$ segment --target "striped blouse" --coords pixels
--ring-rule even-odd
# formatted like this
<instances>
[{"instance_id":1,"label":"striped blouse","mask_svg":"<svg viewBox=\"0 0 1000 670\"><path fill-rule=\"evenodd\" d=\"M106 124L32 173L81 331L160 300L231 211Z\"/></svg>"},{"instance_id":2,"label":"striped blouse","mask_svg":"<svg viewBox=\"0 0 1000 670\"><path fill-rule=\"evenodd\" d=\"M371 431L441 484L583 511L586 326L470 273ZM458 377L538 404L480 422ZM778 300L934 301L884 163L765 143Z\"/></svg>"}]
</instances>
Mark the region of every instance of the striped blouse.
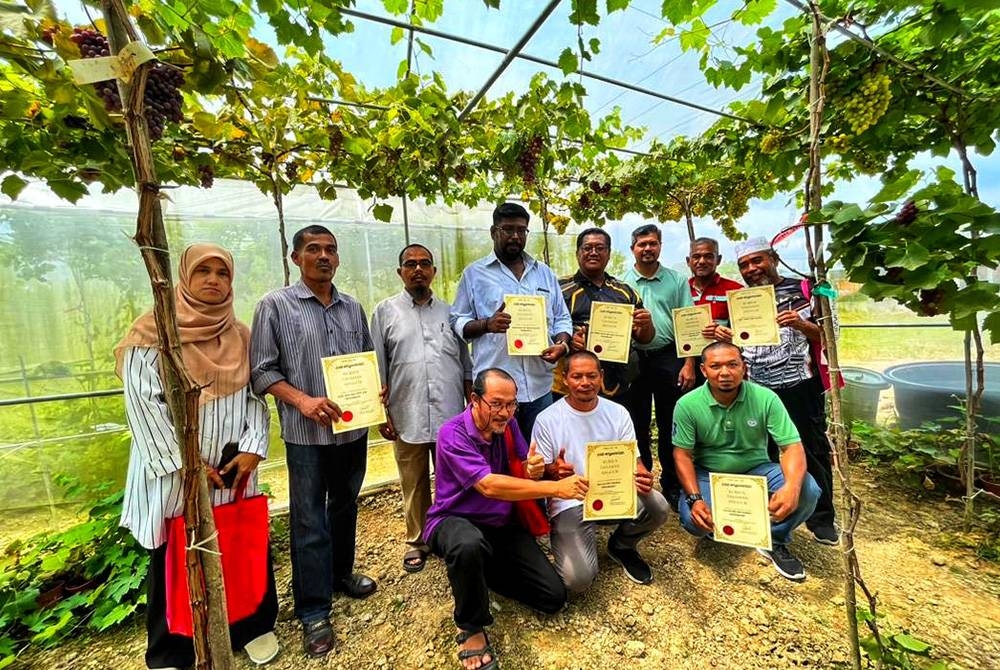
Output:
<instances>
[{"instance_id":1,"label":"striped blouse","mask_svg":"<svg viewBox=\"0 0 1000 670\"><path fill-rule=\"evenodd\" d=\"M152 549L166 542L166 519L183 514L183 483L181 454L168 407L164 399L158 363L159 352L156 348L134 347L125 352L123 372L126 417L132 432L132 439L121 521L122 526L129 529L142 546ZM239 451L267 457L269 412L265 403L251 393L249 385L235 393L211 401L199 407L199 431L202 459L211 466L217 466L226 443L237 442ZM234 491L210 488L213 506L233 501ZM256 495L258 491L256 470L247 484L246 496Z\"/></svg>"}]
</instances>

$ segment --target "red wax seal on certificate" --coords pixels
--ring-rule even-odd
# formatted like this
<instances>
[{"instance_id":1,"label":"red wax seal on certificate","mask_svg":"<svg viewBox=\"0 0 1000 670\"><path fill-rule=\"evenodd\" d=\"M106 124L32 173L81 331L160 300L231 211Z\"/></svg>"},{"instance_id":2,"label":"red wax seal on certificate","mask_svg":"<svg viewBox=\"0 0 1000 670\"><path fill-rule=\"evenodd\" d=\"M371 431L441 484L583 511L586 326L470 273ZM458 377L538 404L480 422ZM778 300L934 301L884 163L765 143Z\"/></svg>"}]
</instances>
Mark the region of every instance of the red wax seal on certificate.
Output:
<instances>
[{"instance_id":1,"label":"red wax seal on certificate","mask_svg":"<svg viewBox=\"0 0 1000 670\"><path fill-rule=\"evenodd\" d=\"M353 413L349 411L344 411L341 416L341 420L346 423L351 421L353 418Z\"/></svg>"},{"instance_id":2,"label":"red wax seal on certificate","mask_svg":"<svg viewBox=\"0 0 1000 670\"><path fill-rule=\"evenodd\" d=\"M691 345L689 344L684 344L682 348L683 351L688 351L691 349Z\"/></svg>"},{"instance_id":3,"label":"red wax seal on certificate","mask_svg":"<svg viewBox=\"0 0 1000 670\"><path fill-rule=\"evenodd\" d=\"M740 333L740 338L744 340L749 339L750 335L748 332L744 331Z\"/></svg>"},{"instance_id":4,"label":"red wax seal on certificate","mask_svg":"<svg viewBox=\"0 0 1000 670\"><path fill-rule=\"evenodd\" d=\"M596 511L600 511L603 507L603 501L599 499L596 499L592 504L592 508Z\"/></svg>"},{"instance_id":5,"label":"red wax seal on certificate","mask_svg":"<svg viewBox=\"0 0 1000 670\"><path fill-rule=\"evenodd\" d=\"M734 528L731 526L727 525L723 527L723 533L728 536L730 536L734 534Z\"/></svg>"},{"instance_id":6,"label":"red wax seal on certificate","mask_svg":"<svg viewBox=\"0 0 1000 670\"><path fill-rule=\"evenodd\" d=\"M599 353L602 352L603 348L602 345L598 344L594 346L594 351L595 353Z\"/></svg>"},{"instance_id":7,"label":"red wax seal on certificate","mask_svg":"<svg viewBox=\"0 0 1000 670\"><path fill-rule=\"evenodd\" d=\"M514 341L514 347L518 349L522 348L523 346L523 341L519 339L518 339Z\"/></svg>"}]
</instances>

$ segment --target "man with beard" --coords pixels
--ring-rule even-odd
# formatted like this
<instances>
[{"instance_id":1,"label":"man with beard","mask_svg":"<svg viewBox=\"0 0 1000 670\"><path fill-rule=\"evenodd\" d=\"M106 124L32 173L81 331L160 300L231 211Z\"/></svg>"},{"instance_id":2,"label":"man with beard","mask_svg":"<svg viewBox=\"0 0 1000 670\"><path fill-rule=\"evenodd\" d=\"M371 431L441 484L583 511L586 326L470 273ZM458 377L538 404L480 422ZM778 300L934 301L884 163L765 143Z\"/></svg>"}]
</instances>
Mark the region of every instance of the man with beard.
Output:
<instances>
[{"instance_id":1,"label":"man with beard","mask_svg":"<svg viewBox=\"0 0 1000 670\"><path fill-rule=\"evenodd\" d=\"M745 347L743 351L750 379L774 391L782 401L798 431L805 449L808 471L819 486L821 493L814 514L806 522L816 541L828 545L837 545L840 537L835 525L831 448L826 435L824 388L819 372L821 328L814 320L812 306L806 292L808 285L798 279L782 277L778 271L778 256L766 238L760 237L737 244L737 261L742 276L748 286L774 285L781 342L777 345ZM773 444L771 450L772 460L777 456Z\"/></svg>"},{"instance_id":2,"label":"man with beard","mask_svg":"<svg viewBox=\"0 0 1000 670\"><path fill-rule=\"evenodd\" d=\"M514 203L504 203L495 209L490 230L494 247L490 254L467 267L461 277L450 319L453 328L458 335L471 344L474 373L493 367L504 369L513 377L517 385L519 406L517 421L523 434L529 435L537 414L552 403L553 366L563 356L569 352L572 324L555 275L550 268L524 252L528 232L529 214L522 206ZM549 335L553 343L538 356L508 356L506 334L512 318L504 310L504 296L510 294L544 296Z\"/></svg>"},{"instance_id":3,"label":"man with beard","mask_svg":"<svg viewBox=\"0 0 1000 670\"><path fill-rule=\"evenodd\" d=\"M483 628L493 623L489 594L490 589L544 613L553 614L565 605L566 591L558 575L531 534L519 523L514 502L547 498L582 500L588 488L587 480L575 475L556 481L540 481L545 469L541 457L526 445L516 423L511 421L517 408L517 388L513 378L501 369L489 368L477 374L473 385L472 400L465 411L446 422L439 431L435 465L436 495L428 514L424 538L434 553L444 559L455 603L454 620L458 631L459 659L465 668L497 668L497 656ZM522 466L525 477L512 476L512 464Z\"/></svg>"},{"instance_id":4,"label":"man with beard","mask_svg":"<svg viewBox=\"0 0 1000 670\"><path fill-rule=\"evenodd\" d=\"M387 422L380 427L381 436L394 442L394 454L399 474L406 531L406 550L403 557L403 569L409 573L423 569L428 549L421 538L428 507L431 502L430 463L438 430L446 420L462 411L472 386L472 370L467 345L451 329L448 322L450 305L432 292L431 286L436 270L431 252L421 244L410 244L400 252L398 273L403 283L403 291L379 303L373 311L371 331L380 371L388 387Z\"/></svg>"},{"instance_id":5,"label":"man with beard","mask_svg":"<svg viewBox=\"0 0 1000 670\"><path fill-rule=\"evenodd\" d=\"M333 282L340 260L337 239L323 226L311 225L294 234L291 258L300 271L300 282L265 294L257 306L253 320L250 353L251 379L255 394L271 393L277 401L289 478L292 587L296 616L303 624L305 653L313 657L325 656L333 647L334 637L329 617L332 595L340 591L353 598L365 598L376 590L375 580L352 571L355 560L358 494L365 476L367 461L367 428L334 434L330 426L341 418L341 409L328 398L320 361L323 357L372 351L372 342L363 309L354 298L339 291Z\"/></svg>"},{"instance_id":6,"label":"man with beard","mask_svg":"<svg viewBox=\"0 0 1000 670\"><path fill-rule=\"evenodd\" d=\"M712 511L710 473L748 474L767 477L769 496L768 509L771 519L772 551L757 550L770 560L780 575L798 582L806 577L801 561L787 549L792 533L812 512L820 495L819 487L806 471L806 457L794 425L775 393L754 383L744 381L745 367L738 347L729 343L717 342L703 348L701 368L708 382L679 400L674 412L673 439L677 473L684 491L679 511L682 526L691 534L703 537L715 532ZM780 465L772 462L768 454L769 437L781 450Z\"/></svg>"},{"instance_id":7,"label":"man with beard","mask_svg":"<svg viewBox=\"0 0 1000 670\"><path fill-rule=\"evenodd\" d=\"M675 471L670 437L673 409L677 401L695 382L694 357L678 358L674 339L672 309L693 305L689 285L681 274L660 264L661 232L656 224L647 224L633 230L631 247L636 263L624 273L623 279L637 290L645 308L651 312L655 336L648 343L635 345L639 355L639 375L632 387L628 405L635 427L641 459L648 470L652 470L651 441L651 404L655 404L656 423L658 432L657 455L662 469L660 479L662 491L670 505L676 510L679 485Z\"/></svg>"}]
</instances>

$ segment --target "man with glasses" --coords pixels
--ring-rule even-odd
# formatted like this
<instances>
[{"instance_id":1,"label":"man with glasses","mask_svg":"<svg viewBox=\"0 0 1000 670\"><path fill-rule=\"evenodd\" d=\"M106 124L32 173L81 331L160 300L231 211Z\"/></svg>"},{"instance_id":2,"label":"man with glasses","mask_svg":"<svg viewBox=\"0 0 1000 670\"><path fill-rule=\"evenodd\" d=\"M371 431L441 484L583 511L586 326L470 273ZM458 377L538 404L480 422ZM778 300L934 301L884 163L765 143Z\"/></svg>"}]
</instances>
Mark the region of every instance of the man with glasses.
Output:
<instances>
[{"instance_id":1,"label":"man with glasses","mask_svg":"<svg viewBox=\"0 0 1000 670\"><path fill-rule=\"evenodd\" d=\"M693 305L687 279L679 273L660 264L661 233L657 224L642 225L633 231L631 248L636 263L624 273L623 279L637 290L646 309L651 312L655 334L650 342L636 345L639 356L639 375L632 386L628 406L635 426L641 458L646 468L652 470L651 441L651 404L655 404L657 434L657 455L662 469L660 477L662 491L672 508L676 510L679 485L674 467L670 434L674 407L679 398L695 384L694 357L679 358L674 341L672 309Z\"/></svg>"},{"instance_id":2,"label":"man with glasses","mask_svg":"<svg viewBox=\"0 0 1000 670\"><path fill-rule=\"evenodd\" d=\"M450 305L434 294L430 286L437 272L430 250L419 244L410 244L400 252L397 273L403 282L403 291L379 303L374 309L371 324L372 339L383 381L388 389L387 422L380 427L381 436L394 442L394 454L399 474L406 528L406 548L402 562L405 572L417 572L423 569L428 548L421 538L427 510L431 503L430 460L439 428L446 420L462 411L472 387L472 369L467 345L451 329L448 322Z\"/></svg>"},{"instance_id":3,"label":"man with glasses","mask_svg":"<svg viewBox=\"0 0 1000 670\"><path fill-rule=\"evenodd\" d=\"M491 230L494 250L487 256L472 263L463 271L450 317L453 330L465 340L471 342L473 366L475 374L492 367L503 368L514 378L518 391L519 410L516 418L523 434L529 435L537 414L552 403L553 365L569 351L572 325L568 310L561 296L558 280L550 268L524 252L528 232L529 214L522 206L514 203L505 203L494 209ZM510 294L523 295L542 295L545 299L547 323L552 344L537 356L508 356L506 334L512 317L504 311L504 296Z\"/></svg>"},{"instance_id":4,"label":"man with glasses","mask_svg":"<svg viewBox=\"0 0 1000 670\"><path fill-rule=\"evenodd\" d=\"M517 408L517 387L511 376L501 369L489 368L478 373L473 385L472 401L465 410L445 423L439 430L435 464L436 496L428 513L424 537L433 552L444 559L455 603L454 619L458 632L459 658L466 668L495 667L496 654L483 629L494 622L490 609L489 589L549 615L560 610L566 601L566 591L557 573L530 533L520 525L514 507L514 502L546 498L582 500L588 488L587 480L576 475L557 480L540 480L544 472L543 459L528 447L516 423L511 421ZM526 477L512 477L512 460L519 461Z\"/></svg>"},{"instance_id":5,"label":"man with glasses","mask_svg":"<svg viewBox=\"0 0 1000 670\"><path fill-rule=\"evenodd\" d=\"M560 282L563 298L571 315L574 331L570 346L573 351L585 351L587 333L592 303L601 302L634 305L632 328L633 344L644 344L650 342L655 334L650 312L643 308L642 300L634 288L606 273L606 268L611 258L611 236L601 228L587 228L579 234L576 241L578 270L574 275L562 278ZM633 346L630 364L603 362L603 384L599 391L601 396L626 404L629 386L638 373L638 357ZM567 395L564 357L557 367L554 375L553 392L559 395Z\"/></svg>"}]
</instances>

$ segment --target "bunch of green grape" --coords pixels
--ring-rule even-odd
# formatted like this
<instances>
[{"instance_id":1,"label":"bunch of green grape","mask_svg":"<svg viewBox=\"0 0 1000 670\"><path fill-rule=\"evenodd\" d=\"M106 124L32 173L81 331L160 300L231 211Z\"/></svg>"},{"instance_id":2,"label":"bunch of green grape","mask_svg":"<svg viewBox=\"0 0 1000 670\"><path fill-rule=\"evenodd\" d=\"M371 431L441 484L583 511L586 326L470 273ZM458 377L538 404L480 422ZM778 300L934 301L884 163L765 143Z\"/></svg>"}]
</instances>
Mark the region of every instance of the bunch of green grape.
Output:
<instances>
[{"instance_id":1,"label":"bunch of green grape","mask_svg":"<svg viewBox=\"0 0 1000 670\"><path fill-rule=\"evenodd\" d=\"M886 112L892 98L891 81L888 75L882 72L876 72L865 75L858 89L849 96L843 103L843 113L853 133L860 134L875 124Z\"/></svg>"},{"instance_id":2,"label":"bunch of green grape","mask_svg":"<svg viewBox=\"0 0 1000 670\"><path fill-rule=\"evenodd\" d=\"M765 154L772 154L777 152L780 148L782 144L782 138L780 134L775 132L769 132L762 137L760 145L761 152Z\"/></svg>"}]
</instances>

